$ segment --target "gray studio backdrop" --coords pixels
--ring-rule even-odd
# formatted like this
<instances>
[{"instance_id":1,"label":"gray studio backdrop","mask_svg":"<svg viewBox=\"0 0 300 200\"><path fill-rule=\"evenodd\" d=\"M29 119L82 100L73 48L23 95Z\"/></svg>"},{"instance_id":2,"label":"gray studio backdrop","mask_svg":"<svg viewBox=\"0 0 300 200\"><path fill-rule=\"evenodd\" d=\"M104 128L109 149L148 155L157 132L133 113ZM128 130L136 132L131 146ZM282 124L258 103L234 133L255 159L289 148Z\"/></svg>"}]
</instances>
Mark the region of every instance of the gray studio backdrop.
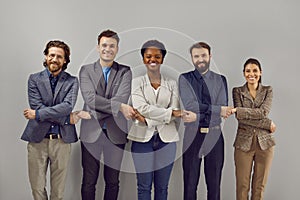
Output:
<instances>
[{"instance_id":1,"label":"gray studio backdrop","mask_svg":"<svg viewBox=\"0 0 300 200\"><path fill-rule=\"evenodd\" d=\"M298 199L300 159L298 146L300 138L299 133L299 89L296 81L299 77L300 29L298 20L300 4L297 0L262 0L244 1L239 0L219 1L205 1L199 0L183 1L159 0L145 1L137 0L115 1L62 1L56 0L48 1L32 0L26 1L0 0L1 51L0 86L1 91L0 182L0 200L32 200L27 171L27 143L19 140L26 123L21 111L28 106L27 95L27 81L29 74L42 70L43 52L46 42L52 39L63 39L71 48L71 62L67 71L77 76L81 65L94 61L98 57L95 48L98 33L103 30L109 28L120 33L121 41L117 60L131 66L135 76L144 73L144 69L139 52L142 43L149 39L160 39L166 46L168 52L162 71L175 78L181 73L192 69L188 49L195 41L207 41L212 47L213 60L212 69L227 76L230 98L229 104L232 105L231 91L233 87L243 84L242 65L248 57L256 57L261 61L263 69L263 83L274 87L274 99L271 117L277 125L276 137L277 143L274 159L265 194L265 200ZM225 163L222 182L222 200L235 200L235 182L232 144L235 136L237 123L233 116L224 122L225 150ZM80 146L78 142L72 145L72 153L65 194L65 200L80 200L81 172ZM121 176L120 200L136 200L136 180L132 170L131 158L127 151L125 158L124 171ZM170 182L169 191L169 200L181 200L183 189L181 159L179 150ZM206 199L204 179L202 175L199 188L199 199ZM101 199L104 181L100 178L97 190L97 199ZM82 97L79 96L75 110L82 108Z\"/></svg>"}]
</instances>

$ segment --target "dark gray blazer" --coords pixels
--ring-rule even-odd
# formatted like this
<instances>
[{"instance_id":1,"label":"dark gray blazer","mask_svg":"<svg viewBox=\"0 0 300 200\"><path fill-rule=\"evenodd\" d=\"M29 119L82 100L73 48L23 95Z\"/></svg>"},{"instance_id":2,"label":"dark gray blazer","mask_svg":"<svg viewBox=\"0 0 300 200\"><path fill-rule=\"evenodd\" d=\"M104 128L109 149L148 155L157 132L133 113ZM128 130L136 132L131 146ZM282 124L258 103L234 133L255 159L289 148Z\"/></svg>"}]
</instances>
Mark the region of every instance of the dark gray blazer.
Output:
<instances>
[{"instance_id":1,"label":"dark gray blazer","mask_svg":"<svg viewBox=\"0 0 300 200\"><path fill-rule=\"evenodd\" d=\"M82 66L79 74L80 82L80 88L84 101L84 106L83 110L89 111L92 117L91 119L82 119L80 130L80 138L82 142L92 143L97 140L101 133L104 121L106 125L108 137L114 144L123 144L127 142L127 121L121 112L119 111L121 103L127 104L131 91L131 86L132 74L129 66L121 65L116 62L112 65L107 85L106 86L103 73L99 58L95 63Z\"/></svg>"},{"instance_id":2,"label":"dark gray blazer","mask_svg":"<svg viewBox=\"0 0 300 200\"><path fill-rule=\"evenodd\" d=\"M52 95L52 92L48 74L46 69L42 71L31 75L30 74L28 81L28 97L30 108L35 110L39 110L40 120L29 120L21 138L26 141L33 142L41 142L49 130L53 122L59 124L60 130L61 135L64 142L69 143L76 142L78 139L76 132L75 125L67 124L67 118L72 111L75 105L77 98L79 86L77 77L72 76L66 72L62 71L56 86L54 95Z\"/></svg>"}]
</instances>

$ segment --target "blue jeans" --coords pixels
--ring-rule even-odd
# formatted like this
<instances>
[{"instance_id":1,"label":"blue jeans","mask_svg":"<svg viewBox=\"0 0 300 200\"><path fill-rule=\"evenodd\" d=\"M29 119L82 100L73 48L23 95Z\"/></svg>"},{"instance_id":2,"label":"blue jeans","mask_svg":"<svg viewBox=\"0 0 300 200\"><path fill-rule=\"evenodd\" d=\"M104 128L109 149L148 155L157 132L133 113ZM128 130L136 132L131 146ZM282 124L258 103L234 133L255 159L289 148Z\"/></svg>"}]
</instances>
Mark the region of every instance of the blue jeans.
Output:
<instances>
[{"instance_id":1,"label":"blue jeans","mask_svg":"<svg viewBox=\"0 0 300 200\"><path fill-rule=\"evenodd\" d=\"M154 182L154 200L167 200L168 192L168 185L175 157L176 151L176 142L164 143L160 138L158 134L155 134L150 141L144 143L140 142L132 142L132 146L131 148L136 171L137 175L138 199L141 200L151 200L151 196L152 182Z\"/></svg>"}]
</instances>

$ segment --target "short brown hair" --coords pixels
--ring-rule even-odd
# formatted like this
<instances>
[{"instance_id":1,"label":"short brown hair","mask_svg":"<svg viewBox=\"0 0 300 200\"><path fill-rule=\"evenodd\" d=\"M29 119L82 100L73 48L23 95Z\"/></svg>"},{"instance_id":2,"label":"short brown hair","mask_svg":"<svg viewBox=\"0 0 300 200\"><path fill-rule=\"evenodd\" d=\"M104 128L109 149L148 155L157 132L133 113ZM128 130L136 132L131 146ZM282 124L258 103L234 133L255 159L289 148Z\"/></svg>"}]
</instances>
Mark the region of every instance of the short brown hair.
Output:
<instances>
[{"instance_id":1,"label":"short brown hair","mask_svg":"<svg viewBox=\"0 0 300 200\"><path fill-rule=\"evenodd\" d=\"M100 40L102 37L106 37L111 38L109 37L116 39L117 43L118 46L119 42L120 39L117 33L113 31L108 29L109 30L106 30L102 32L98 35L98 46L100 42Z\"/></svg>"},{"instance_id":2,"label":"short brown hair","mask_svg":"<svg viewBox=\"0 0 300 200\"><path fill-rule=\"evenodd\" d=\"M203 42L200 42L196 43L190 47L190 53L192 56L192 50L195 48L203 48L208 49L209 55L211 54L211 48L207 43Z\"/></svg>"}]
</instances>

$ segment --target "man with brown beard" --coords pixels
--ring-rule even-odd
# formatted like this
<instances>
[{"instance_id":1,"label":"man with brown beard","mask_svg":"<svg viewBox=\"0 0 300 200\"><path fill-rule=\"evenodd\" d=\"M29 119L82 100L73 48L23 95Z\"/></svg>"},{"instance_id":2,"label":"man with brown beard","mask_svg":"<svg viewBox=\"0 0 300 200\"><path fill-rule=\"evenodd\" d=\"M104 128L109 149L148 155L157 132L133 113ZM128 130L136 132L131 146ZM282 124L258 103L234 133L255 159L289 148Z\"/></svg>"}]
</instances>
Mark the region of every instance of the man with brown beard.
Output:
<instances>
[{"instance_id":1,"label":"man with brown beard","mask_svg":"<svg viewBox=\"0 0 300 200\"><path fill-rule=\"evenodd\" d=\"M190 53L195 70L180 75L179 80L179 90L181 99L185 109L193 112L183 112L183 120L185 123L185 129L183 147L183 161L184 183L184 200L197 200L197 187L199 182L201 161L204 159L204 170L207 188L207 200L220 200L220 189L221 177L224 160L224 141L221 127L222 117L228 117L231 113L231 108L227 107L228 101L227 81L225 77L210 70L211 53L210 46L202 41L193 45L190 49Z\"/></svg>"}]
</instances>

